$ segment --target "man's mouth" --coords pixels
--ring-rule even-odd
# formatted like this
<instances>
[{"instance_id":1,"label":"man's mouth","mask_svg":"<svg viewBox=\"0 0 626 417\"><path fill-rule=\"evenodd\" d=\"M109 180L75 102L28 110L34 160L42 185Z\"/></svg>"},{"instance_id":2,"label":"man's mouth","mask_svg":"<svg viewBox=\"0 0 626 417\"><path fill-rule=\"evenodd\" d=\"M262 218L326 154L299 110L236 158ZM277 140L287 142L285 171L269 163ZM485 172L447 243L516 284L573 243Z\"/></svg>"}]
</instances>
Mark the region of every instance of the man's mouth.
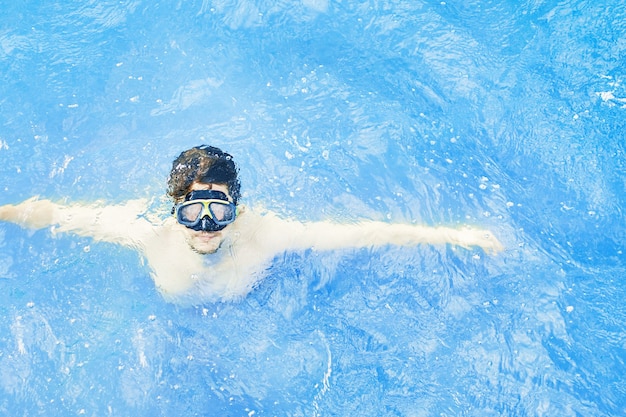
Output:
<instances>
[{"instance_id":1,"label":"man's mouth","mask_svg":"<svg viewBox=\"0 0 626 417\"><path fill-rule=\"evenodd\" d=\"M199 240L209 241L217 237L218 235L218 233L214 232L202 232L196 236Z\"/></svg>"}]
</instances>

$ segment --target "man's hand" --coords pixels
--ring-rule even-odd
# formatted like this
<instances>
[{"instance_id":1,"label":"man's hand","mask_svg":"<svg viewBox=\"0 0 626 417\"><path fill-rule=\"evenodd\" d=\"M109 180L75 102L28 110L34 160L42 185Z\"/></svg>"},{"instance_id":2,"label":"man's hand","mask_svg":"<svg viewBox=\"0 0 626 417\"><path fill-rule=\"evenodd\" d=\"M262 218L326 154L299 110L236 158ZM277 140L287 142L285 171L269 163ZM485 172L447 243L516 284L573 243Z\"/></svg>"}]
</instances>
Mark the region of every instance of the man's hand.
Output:
<instances>
[{"instance_id":1,"label":"man's hand","mask_svg":"<svg viewBox=\"0 0 626 417\"><path fill-rule=\"evenodd\" d=\"M11 222L25 227L37 229L43 228L52 225L55 220L55 206L48 200L39 200L36 196L16 205L8 205L0 206L0 220Z\"/></svg>"},{"instance_id":2,"label":"man's hand","mask_svg":"<svg viewBox=\"0 0 626 417\"><path fill-rule=\"evenodd\" d=\"M473 246L479 246L487 253L492 254L496 254L504 249L503 245L499 241L491 231L482 229L460 229L453 243L460 246L468 249Z\"/></svg>"}]
</instances>

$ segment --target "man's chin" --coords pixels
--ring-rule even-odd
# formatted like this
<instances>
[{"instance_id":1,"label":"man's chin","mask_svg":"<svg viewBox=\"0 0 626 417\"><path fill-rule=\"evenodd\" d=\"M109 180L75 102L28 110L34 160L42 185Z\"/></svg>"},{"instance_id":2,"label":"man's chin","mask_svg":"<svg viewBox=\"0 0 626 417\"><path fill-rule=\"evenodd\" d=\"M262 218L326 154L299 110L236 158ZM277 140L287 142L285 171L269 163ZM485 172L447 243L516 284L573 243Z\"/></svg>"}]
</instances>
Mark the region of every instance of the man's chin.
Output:
<instances>
[{"instance_id":1,"label":"man's chin","mask_svg":"<svg viewBox=\"0 0 626 417\"><path fill-rule=\"evenodd\" d=\"M190 245L190 248L195 252L201 255L207 255L212 254L216 252L218 248L207 248Z\"/></svg>"}]
</instances>

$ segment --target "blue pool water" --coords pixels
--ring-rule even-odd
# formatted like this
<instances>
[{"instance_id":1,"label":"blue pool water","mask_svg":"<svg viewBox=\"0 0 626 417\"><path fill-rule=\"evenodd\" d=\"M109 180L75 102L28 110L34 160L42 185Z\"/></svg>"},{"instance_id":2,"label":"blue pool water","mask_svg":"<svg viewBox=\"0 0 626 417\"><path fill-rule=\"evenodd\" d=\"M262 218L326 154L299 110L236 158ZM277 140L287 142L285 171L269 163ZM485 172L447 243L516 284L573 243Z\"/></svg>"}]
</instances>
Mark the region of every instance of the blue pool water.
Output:
<instances>
[{"instance_id":1,"label":"blue pool water","mask_svg":"<svg viewBox=\"0 0 626 417\"><path fill-rule=\"evenodd\" d=\"M262 285L242 301L181 308L160 298L139 255L113 245L0 223L0 416L617 416L626 414L625 220L626 4L621 0L435 1L214 1L120 0L51 2L19 0L0 2L0 204L15 203L36 194L57 200L118 202L137 197L153 197L153 210L165 212L164 183L172 160L183 149L206 142L233 153L241 167L245 203L263 205L286 216L304 220L368 218L396 222L456 225L467 223L491 228L508 248L498 257L451 247L387 248L287 254L276 259Z\"/></svg>"}]
</instances>

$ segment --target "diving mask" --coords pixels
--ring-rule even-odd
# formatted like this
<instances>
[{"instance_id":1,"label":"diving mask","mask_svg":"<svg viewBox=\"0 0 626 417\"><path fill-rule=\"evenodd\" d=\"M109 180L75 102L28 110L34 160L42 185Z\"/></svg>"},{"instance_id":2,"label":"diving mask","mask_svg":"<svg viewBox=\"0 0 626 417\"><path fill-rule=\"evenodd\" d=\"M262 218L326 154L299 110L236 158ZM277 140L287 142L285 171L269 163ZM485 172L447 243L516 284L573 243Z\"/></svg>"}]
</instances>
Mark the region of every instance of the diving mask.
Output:
<instances>
[{"instance_id":1,"label":"diving mask","mask_svg":"<svg viewBox=\"0 0 626 417\"><path fill-rule=\"evenodd\" d=\"M197 190L191 192L185 197L185 201L176 205L173 209L173 213L179 223L191 229L198 231L207 231L212 232L221 230L234 221L236 217L236 205L229 201L225 193L215 190Z\"/></svg>"}]
</instances>

